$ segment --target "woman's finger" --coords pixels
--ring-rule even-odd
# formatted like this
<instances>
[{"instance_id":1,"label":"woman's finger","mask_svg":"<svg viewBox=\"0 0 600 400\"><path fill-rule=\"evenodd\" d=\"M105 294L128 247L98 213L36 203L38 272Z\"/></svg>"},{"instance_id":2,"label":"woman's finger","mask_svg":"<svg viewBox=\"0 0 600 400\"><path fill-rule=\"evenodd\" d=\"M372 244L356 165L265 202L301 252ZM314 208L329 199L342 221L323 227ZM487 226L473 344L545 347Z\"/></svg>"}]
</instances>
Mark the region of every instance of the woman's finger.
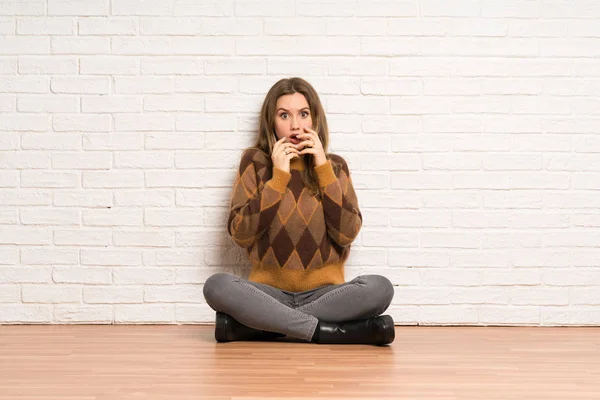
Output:
<instances>
[{"instance_id":1,"label":"woman's finger","mask_svg":"<svg viewBox=\"0 0 600 400\"><path fill-rule=\"evenodd\" d=\"M274 145L273 150L277 149L278 148L279 148L285 139L285 138L286 137L282 138L276 141Z\"/></svg>"},{"instance_id":2,"label":"woman's finger","mask_svg":"<svg viewBox=\"0 0 600 400\"><path fill-rule=\"evenodd\" d=\"M310 128L306 127L304 127L305 132L314 136L317 136L318 138L318 135L316 131Z\"/></svg>"},{"instance_id":3,"label":"woman's finger","mask_svg":"<svg viewBox=\"0 0 600 400\"><path fill-rule=\"evenodd\" d=\"M299 152L299 154L311 154L315 155L316 154L316 150L315 149L311 147L308 147Z\"/></svg>"},{"instance_id":4,"label":"woman's finger","mask_svg":"<svg viewBox=\"0 0 600 400\"><path fill-rule=\"evenodd\" d=\"M309 139L301 142L296 145L296 148L300 148L300 147L304 148L309 147L314 147L314 141Z\"/></svg>"},{"instance_id":5,"label":"woman's finger","mask_svg":"<svg viewBox=\"0 0 600 400\"><path fill-rule=\"evenodd\" d=\"M313 130L308 128L304 128L307 129L308 129L309 132L302 134L298 135L301 137L310 138L316 143L320 143L320 139L316 131Z\"/></svg>"}]
</instances>

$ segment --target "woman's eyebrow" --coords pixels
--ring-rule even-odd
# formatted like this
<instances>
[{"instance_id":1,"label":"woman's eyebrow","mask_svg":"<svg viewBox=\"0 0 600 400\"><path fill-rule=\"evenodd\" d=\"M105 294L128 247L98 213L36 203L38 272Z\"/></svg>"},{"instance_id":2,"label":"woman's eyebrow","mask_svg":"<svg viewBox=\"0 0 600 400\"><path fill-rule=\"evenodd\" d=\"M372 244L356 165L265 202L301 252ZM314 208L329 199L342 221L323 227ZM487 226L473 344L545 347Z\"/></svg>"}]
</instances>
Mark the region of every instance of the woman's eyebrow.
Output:
<instances>
[{"instance_id":1,"label":"woman's eyebrow","mask_svg":"<svg viewBox=\"0 0 600 400\"><path fill-rule=\"evenodd\" d=\"M281 107L277 109L277 111L282 110L288 112L290 111L282 107ZM309 107L305 107L303 108L298 111L309 110L310 112L310 108Z\"/></svg>"}]
</instances>

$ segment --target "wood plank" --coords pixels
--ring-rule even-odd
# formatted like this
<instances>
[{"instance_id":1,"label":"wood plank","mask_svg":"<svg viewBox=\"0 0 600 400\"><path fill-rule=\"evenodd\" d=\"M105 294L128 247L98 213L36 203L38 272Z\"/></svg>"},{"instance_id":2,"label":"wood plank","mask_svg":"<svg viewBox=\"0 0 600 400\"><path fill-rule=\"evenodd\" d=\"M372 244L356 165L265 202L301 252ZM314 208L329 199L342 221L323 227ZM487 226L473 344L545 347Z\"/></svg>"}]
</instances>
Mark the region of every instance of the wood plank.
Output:
<instances>
[{"instance_id":1,"label":"wood plank","mask_svg":"<svg viewBox=\"0 0 600 400\"><path fill-rule=\"evenodd\" d=\"M361 345L320 345L288 341L272 343L245 342L219 343L214 342L212 326L188 325L2 325L0 329L0 399L5 400L38 400L187 399L243 400L273 398L322 399L466 399L600 399L600 327L396 327L396 341L391 346L381 347Z\"/></svg>"}]
</instances>

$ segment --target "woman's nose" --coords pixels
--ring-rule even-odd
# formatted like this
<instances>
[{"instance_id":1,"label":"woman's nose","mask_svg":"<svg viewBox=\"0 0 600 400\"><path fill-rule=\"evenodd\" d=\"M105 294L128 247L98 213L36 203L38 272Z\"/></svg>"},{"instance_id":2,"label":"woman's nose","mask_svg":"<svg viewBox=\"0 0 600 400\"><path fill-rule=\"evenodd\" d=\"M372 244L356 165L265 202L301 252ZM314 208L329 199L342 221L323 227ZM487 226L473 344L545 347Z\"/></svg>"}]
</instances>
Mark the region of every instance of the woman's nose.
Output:
<instances>
[{"instance_id":1,"label":"woman's nose","mask_svg":"<svg viewBox=\"0 0 600 400\"><path fill-rule=\"evenodd\" d=\"M292 129L299 129L299 125L297 119L294 117L292 117L290 123L292 125L290 125Z\"/></svg>"}]
</instances>

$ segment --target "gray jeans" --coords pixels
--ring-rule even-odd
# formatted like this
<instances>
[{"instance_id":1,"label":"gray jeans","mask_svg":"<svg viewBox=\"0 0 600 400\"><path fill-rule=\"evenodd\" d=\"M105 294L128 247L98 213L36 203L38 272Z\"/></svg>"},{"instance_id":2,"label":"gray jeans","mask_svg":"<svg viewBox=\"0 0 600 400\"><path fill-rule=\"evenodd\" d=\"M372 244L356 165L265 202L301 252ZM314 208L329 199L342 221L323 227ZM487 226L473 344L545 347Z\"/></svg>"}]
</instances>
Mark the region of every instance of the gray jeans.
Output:
<instances>
[{"instance_id":1,"label":"gray jeans","mask_svg":"<svg viewBox=\"0 0 600 400\"><path fill-rule=\"evenodd\" d=\"M380 315L390 306L394 293L393 286L387 278L379 275L365 275L357 277L351 281L337 285L328 285L302 292L289 292L264 284L253 282L227 273L217 273L207 279L203 291L205 299L212 309L229 315L241 323L255 329L281 333L294 338L311 340L319 320L330 322L340 322L368 318Z\"/></svg>"}]
</instances>

